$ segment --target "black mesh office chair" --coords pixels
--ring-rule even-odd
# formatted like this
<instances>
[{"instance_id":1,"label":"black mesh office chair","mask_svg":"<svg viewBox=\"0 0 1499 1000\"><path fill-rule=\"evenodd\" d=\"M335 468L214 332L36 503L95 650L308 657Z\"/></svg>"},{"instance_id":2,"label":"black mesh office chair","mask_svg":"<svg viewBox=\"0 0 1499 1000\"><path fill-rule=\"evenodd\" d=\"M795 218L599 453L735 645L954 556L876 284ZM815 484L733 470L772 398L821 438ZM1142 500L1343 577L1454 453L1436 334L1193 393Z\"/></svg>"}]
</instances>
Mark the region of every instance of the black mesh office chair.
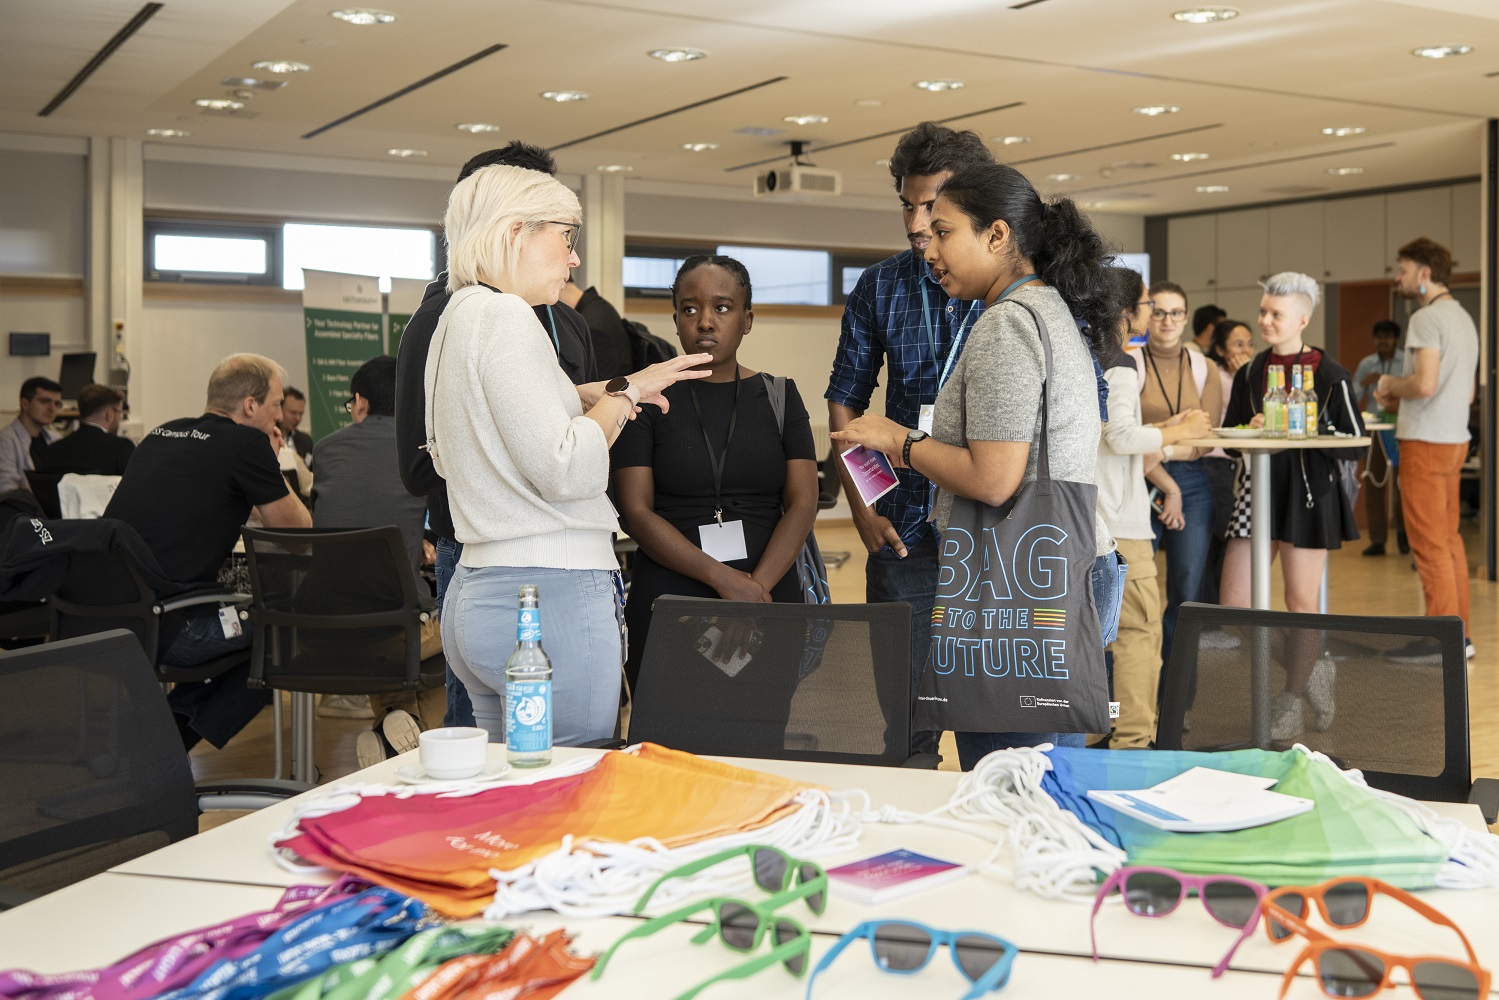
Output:
<instances>
[{"instance_id":1,"label":"black mesh office chair","mask_svg":"<svg viewBox=\"0 0 1499 1000\"><path fill-rule=\"evenodd\" d=\"M194 784L188 759L151 667L134 635L124 629L0 653L0 742L0 783L5 807L0 812L0 909L70 884L197 832L200 809L254 809L304 790L293 783L251 779Z\"/></svg>"},{"instance_id":2,"label":"black mesh office chair","mask_svg":"<svg viewBox=\"0 0 1499 1000\"><path fill-rule=\"evenodd\" d=\"M909 755L911 712L909 653L909 605L902 603L845 605L765 604L663 596L656 600L632 705L629 742L649 741L695 753L893 766L936 767L937 755Z\"/></svg>"},{"instance_id":3,"label":"black mesh office chair","mask_svg":"<svg viewBox=\"0 0 1499 1000\"><path fill-rule=\"evenodd\" d=\"M1297 743L1328 755L1345 768L1359 768L1371 786L1418 799L1479 803L1491 825L1499 811L1499 780L1471 779L1464 628L1457 617L1376 617L1298 614L1187 603L1180 607L1171 657L1162 679L1162 708L1155 745L1162 749L1212 751L1254 747L1283 750ZM1413 664L1386 661L1385 654L1421 636L1438 640L1443 654L1439 663Z\"/></svg>"},{"instance_id":4,"label":"black mesh office chair","mask_svg":"<svg viewBox=\"0 0 1499 1000\"><path fill-rule=\"evenodd\" d=\"M62 517L59 493L59 484L63 475L59 473L44 473L26 469L25 474L31 492L42 509L46 517L55 519Z\"/></svg>"},{"instance_id":5,"label":"black mesh office chair","mask_svg":"<svg viewBox=\"0 0 1499 1000\"><path fill-rule=\"evenodd\" d=\"M434 613L419 597L425 588L415 577L400 530L393 526L357 529L243 529L252 593L248 619L254 637L249 683L292 693L292 775L295 780L315 781L312 752L315 730L314 694L375 694L442 686L446 675L442 656L421 659L421 627Z\"/></svg>"}]
</instances>

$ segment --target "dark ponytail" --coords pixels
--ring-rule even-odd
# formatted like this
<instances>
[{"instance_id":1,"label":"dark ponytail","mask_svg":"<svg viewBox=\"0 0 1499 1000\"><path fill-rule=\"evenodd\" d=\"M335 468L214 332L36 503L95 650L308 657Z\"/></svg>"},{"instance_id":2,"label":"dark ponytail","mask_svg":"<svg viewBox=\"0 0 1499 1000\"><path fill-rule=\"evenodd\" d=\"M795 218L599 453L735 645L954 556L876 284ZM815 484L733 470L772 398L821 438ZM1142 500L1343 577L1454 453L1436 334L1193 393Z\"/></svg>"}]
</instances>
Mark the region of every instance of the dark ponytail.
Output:
<instances>
[{"instance_id":1,"label":"dark ponytail","mask_svg":"<svg viewBox=\"0 0 1499 1000\"><path fill-rule=\"evenodd\" d=\"M962 167L939 190L969 217L978 232L1002 218L1011 230L1017 252L1033 264L1039 277L1058 291L1082 329L1095 357L1109 358L1116 350L1118 314L1105 270L1117 252L1107 245L1070 198L1061 197L1045 203L1025 176L1006 164L985 164Z\"/></svg>"}]
</instances>

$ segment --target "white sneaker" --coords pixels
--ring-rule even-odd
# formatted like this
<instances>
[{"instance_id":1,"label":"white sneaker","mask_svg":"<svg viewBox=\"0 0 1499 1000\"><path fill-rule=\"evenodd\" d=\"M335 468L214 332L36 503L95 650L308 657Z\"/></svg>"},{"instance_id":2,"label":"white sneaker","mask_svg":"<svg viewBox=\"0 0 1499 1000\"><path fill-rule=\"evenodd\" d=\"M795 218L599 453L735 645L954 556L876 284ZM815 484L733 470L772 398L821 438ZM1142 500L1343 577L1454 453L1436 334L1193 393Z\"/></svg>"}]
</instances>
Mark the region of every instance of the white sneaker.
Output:
<instances>
[{"instance_id":1,"label":"white sneaker","mask_svg":"<svg viewBox=\"0 0 1499 1000\"><path fill-rule=\"evenodd\" d=\"M393 709L387 713L381 722L380 727L385 739L396 754L405 753L418 748L421 728L418 722L409 712L399 709Z\"/></svg>"},{"instance_id":2,"label":"white sneaker","mask_svg":"<svg viewBox=\"0 0 1499 1000\"><path fill-rule=\"evenodd\" d=\"M1475 658L1476 654L1475 646L1470 638L1465 638L1465 658L1471 660Z\"/></svg>"},{"instance_id":3,"label":"white sneaker","mask_svg":"<svg viewBox=\"0 0 1499 1000\"><path fill-rule=\"evenodd\" d=\"M318 718L374 719L374 714L367 695L349 695L325 694L321 696L317 711Z\"/></svg>"},{"instance_id":4,"label":"white sneaker","mask_svg":"<svg viewBox=\"0 0 1499 1000\"><path fill-rule=\"evenodd\" d=\"M1242 640L1219 629L1210 629L1199 632L1199 649L1231 650L1239 648L1242 644Z\"/></svg>"},{"instance_id":5,"label":"white sneaker","mask_svg":"<svg viewBox=\"0 0 1499 1000\"><path fill-rule=\"evenodd\" d=\"M1335 711L1334 691L1336 676L1336 666L1331 658L1324 655L1315 664L1310 675L1306 695L1315 712L1314 726L1319 731L1326 731L1332 723Z\"/></svg>"},{"instance_id":6,"label":"white sneaker","mask_svg":"<svg viewBox=\"0 0 1499 1000\"><path fill-rule=\"evenodd\" d=\"M1280 742L1288 741L1304 731L1304 711L1301 697L1285 691L1277 695L1270 728L1271 739Z\"/></svg>"},{"instance_id":7,"label":"white sneaker","mask_svg":"<svg viewBox=\"0 0 1499 1000\"><path fill-rule=\"evenodd\" d=\"M385 744L379 733L372 730L368 730L359 734L356 743L356 755L359 767L363 769L373 766L386 760L388 756Z\"/></svg>"}]
</instances>

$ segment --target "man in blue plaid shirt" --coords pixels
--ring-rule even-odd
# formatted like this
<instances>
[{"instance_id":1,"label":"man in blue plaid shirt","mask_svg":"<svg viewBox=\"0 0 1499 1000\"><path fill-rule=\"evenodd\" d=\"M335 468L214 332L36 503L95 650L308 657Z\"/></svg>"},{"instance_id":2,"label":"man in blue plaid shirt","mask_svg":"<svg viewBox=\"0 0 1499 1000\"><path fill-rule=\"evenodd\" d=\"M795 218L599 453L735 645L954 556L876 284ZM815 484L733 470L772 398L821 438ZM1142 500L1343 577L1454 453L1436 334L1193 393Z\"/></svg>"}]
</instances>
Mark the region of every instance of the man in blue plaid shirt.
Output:
<instances>
[{"instance_id":1,"label":"man in blue plaid shirt","mask_svg":"<svg viewBox=\"0 0 1499 1000\"><path fill-rule=\"evenodd\" d=\"M979 319L984 303L951 300L931 275L922 257L931 239L931 212L938 188L959 167L993 160L980 136L926 121L900 139L888 165L900 198L902 218L911 248L866 269L846 301L839 344L827 392L831 429L837 431L867 410L881 367L889 360L885 414L903 426L930 429L931 412L952 344ZM909 469L896 469L899 484L870 508L863 505L843 463L837 463L856 527L870 554L866 566L866 599L870 602L907 601L911 606L911 705L929 651L931 614L937 582L939 549L929 521L930 485L926 478ZM911 753L937 753L938 732L912 733Z\"/></svg>"}]
</instances>

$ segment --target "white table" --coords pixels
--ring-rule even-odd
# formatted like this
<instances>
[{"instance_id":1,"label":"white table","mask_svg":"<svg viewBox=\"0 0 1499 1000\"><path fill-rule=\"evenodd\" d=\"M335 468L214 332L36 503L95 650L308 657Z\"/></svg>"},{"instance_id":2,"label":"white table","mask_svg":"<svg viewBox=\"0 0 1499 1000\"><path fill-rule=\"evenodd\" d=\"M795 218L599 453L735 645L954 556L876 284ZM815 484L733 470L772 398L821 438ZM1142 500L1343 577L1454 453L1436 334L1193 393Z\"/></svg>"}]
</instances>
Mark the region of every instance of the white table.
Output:
<instances>
[{"instance_id":1,"label":"white table","mask_svg":"<svg viewBox=\"0 0 1499 1000\"><path fill-rule=\"evenodd\" d=\"M1048 900L1017 890L1007 879L978 873L880 906L860 906L831 893L825 913L816 917L802 906L787 911L814 931L837 935L873 917L908 918L939 928L980 928L999 934L1029 953L1089 957L1089 906ZM271 860L268 842L293 812L291 802L276 805L116 867L115 872L149 877L187 879L275 889L300 882L328 880L286 871ZM1166 921L1137 918L1111 906L1099 914L1098 937L1101 957L1211 969L1232 943L1237 933L1214 922L1194 900ZM956 772L724 758L735 764L843 790L862 787L876 805L893 804L914 811L930 810L949 800L961 776ZM961 863L978 863L991 851L991 840L929 825L865 824L857 851L817 858L825 867L902 846ZM1499 913L1499 890L1465 892L1436 890L1422 895L1466 929L1486 967L1499 970L1499 934L1491 932ZM1397 904L1381 907L1370 941L1391 950L1446 954L1456 943L1449 932L1407 913ZM1260 931L1239 950L1232 967L1245 972L1280 973L1291 958L1289 947L1273 947ZM396 768L416 757L413 752L329 784L389 781ZM1433 807L1481 832L1484 828L1476 805L1433 803ZM558 748L558 763L602 751ZM555 914L531 914L521 919L528 922Z\"/></svg>"}]
</instances>

